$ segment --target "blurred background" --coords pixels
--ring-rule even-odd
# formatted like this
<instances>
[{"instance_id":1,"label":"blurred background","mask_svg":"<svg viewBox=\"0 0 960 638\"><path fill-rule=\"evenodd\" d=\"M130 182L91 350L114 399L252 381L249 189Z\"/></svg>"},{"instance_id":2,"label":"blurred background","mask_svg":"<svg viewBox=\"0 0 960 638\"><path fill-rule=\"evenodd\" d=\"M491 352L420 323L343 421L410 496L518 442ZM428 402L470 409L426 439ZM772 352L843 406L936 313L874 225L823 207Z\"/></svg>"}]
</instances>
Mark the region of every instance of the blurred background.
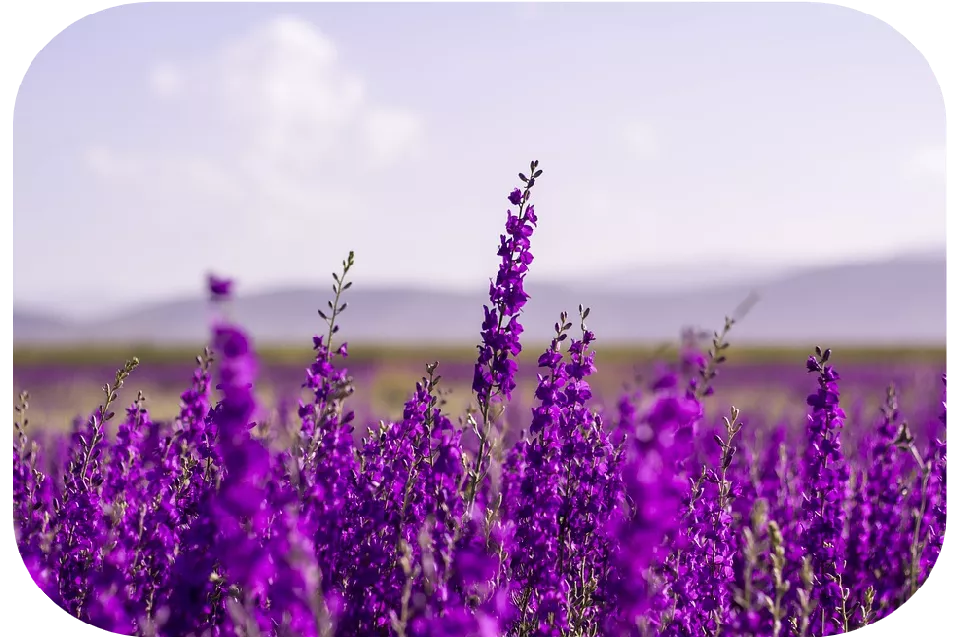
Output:
<instances>
[{"instance_id":1,"label":"blurred background","mask_svg":"<svg viewBox=\"0 0 960 638\"><path fill-rule=\"evenodd\" d=\"M14 393L29 389L34 421L60 425L96 407L99 388L130 355L144 361L127 390L144 389L156 417L171 417L210 327L204 276L212 271L238 280L231 315L250 329L264 360L262 394L274 406L294 402L330 290L330 275L352 249L357 257L339 336L350 342L360 415L397 415L426 362L439 359L454 410L466 405L484 303L516 174L537 158L544 172L532 195L538 214L524 323L521 389L533 390L536 356L546 347L560 311L590 306L589 327L597 333L597 397L609 401L656 370L653 361L672 357L684 329L713 331L750 294L758 300L729 336L733 347L716 386L729 404L804 407L806 354L817 344L831 347L854 395L872 410L891 380L926 403L939 396L946 337L945 114L939 87L921 53L887 24L849 9L819 4L643 4L604 5L144 4L114 8L74 23L39 53L21 86L14 125Z\"/></svg>"}]
</instances>

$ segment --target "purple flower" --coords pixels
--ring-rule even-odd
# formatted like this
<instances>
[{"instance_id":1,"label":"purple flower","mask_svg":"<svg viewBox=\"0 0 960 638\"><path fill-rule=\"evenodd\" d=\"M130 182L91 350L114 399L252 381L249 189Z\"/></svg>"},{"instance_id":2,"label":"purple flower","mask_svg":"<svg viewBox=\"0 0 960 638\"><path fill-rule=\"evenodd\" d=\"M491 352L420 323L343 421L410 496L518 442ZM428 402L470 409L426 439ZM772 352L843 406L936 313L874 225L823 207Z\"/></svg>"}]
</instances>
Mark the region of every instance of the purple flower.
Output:
<instances>
[{"instance_id":1,"label":"purple flower","mask_svg":"<svg viewBox=\"0 0 960 638\"><path fill-rule=\"evenodd\" d=\"M804 451L804 484L806 489L799 514L800 524L800 546L803 556L810 557L813 574L812 600L824 611L815 630L822 635L836 633L844 627L836 612L845 605L838 579L842 574L845 551L845 502L848 496L849 469L839 443L839 436L845 414L839 406L838 375L832 366L826 364L830 351L826 349L821 356L818 348L818 356L807 362L808 371L818 373L819 390L808 398L808 403L813 409L808 418L808 444Z\"/></svg>"},{"instance_id":2,"label":"purple flower","mask_svg":"<svg viewBox=\"0 0 960 638\"><path fill-rule=\"evenodd\" d=\"M654 381L615 399L592 379L602 358L593 350L597 335L585 327L589 309L580 308L580 337L571 337L565 312L537 363L535 389L523 400L518 369L532 238L537 222L529 191L541 173L534 162L521 187L508 194L512 206L498 243L499 269L490 286L473 374L454 383L471 385L480 409L457 415L458 397L447 399L434 362L395 415L372 422L348 409L354 381L345 366L347 344L334 345L352 252L335 278L334 298L320 314L328 326L313 341L314 355L297 386L264 411L255 348L246 330L217 309L209 348L200 356L173 420L160 421L139 393L114 429L108 426L123 381L137 362L124 366L91 416L61 430L28 430L26 394L17 406L13 447L13 520L18 547L34 583L73 616L107 630L130 635L464 635L823 635L856 629L891 613L925 582L941 550L946 522L946 405L921 392L926 376L910 379L909 417L920 425L915 438L891 389L879 423L840 408L839 375L819 347L805 366L819 378L813 393L799 392L794 410L732 410L721 424L708 402L731 319L704 356L702 332L684 330L679 362L654 365ZM211 276L208 283L214 302L230 297L232 282ZM356 421L367 434L355 440Z\"/></svg>"},{"instance_id":3,"label":"purple flower","mask_svg":"<svg viewBox=\"0 0 960 638\"><path fill-rule=\"evenodd\" d=\"M216 301L224 300L230 298L232 294L233 284L232 280L218 277L210 273L208 276L208 288L211 300Z\"/></svg>"},{"instance_id":4,"label":"purple flower","mask_svg":"<svg viewBox=\"0 0 960 638\"><path fill-rule=\"evenodd\" d=\"M667 546L662 545L665 538L675 537L680 527L680 510L687 487L677 470L680 463L690 452L689 440L677 436L691 426L690 419L698 418L701 412L696 400L665 396L659 398L644 419L646 428L638 435L627 440L623 474L624 500L620 501L618 515L609 523L609 533L616 541L616 548L610 563L611 571L601 586L605 603L603 627L607 635L635 635L645 622L658 593L651 589L651 569L666 557Z\"/></svg>"},{"instance_id":5,"label":"purple flower","mask_svg":"<svg viewBox=\"0 0 960 638\"><path fill-rule=\"evenodd\" d=\"M490 306L485 305L477 363L475 367L472 388L477 397L480 414L478 449L468 488L468 502L472 505L486 473L492 424L490 411L493 403L501 399L509 401L516 386L515 377L517 365L514 359L521 351L519 336L524 329L519 321L519 315L528 298L523 286L525 276L533 260L529 239L536 225L536 217L528 201L531 188L537 175L537 162L531 162L531 177L527 180L523 194L517 189L508 197L512 203L520 208L516 215L508 209L505 228L507 234L501 235L499 253L501 263L495 280L491 280L489 291Z\"/></svg>"}]
</instances>

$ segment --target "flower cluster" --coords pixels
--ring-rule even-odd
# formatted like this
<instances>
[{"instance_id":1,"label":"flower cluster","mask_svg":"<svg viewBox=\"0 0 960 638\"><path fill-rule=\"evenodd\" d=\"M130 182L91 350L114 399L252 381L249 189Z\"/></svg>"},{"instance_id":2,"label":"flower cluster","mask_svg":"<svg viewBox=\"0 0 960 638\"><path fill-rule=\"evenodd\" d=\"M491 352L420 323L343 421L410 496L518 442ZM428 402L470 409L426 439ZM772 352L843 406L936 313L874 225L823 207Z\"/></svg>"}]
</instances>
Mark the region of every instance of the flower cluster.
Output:
<instances>
[{"instance_id":1,"label":"flower cluster","mask_svg":"<svg viewBox=\"0 0 960 638\"><path fill-rule=\"evenodd\" d=\"M118 418L111 409L138 361L124 365L89 418L75 421L67 437L42 436L29 426L27 393L17 402L13 451L14 521L19 549L33 581L69 615L113 632L139 636L494 635L829 635L859 628L893 612L923 585L941 549L946 521L946 408L913 434L893 387L862 445L845 448L840 434L856 419L841 409L839 374L819 347L806 366L818 378L804 427L731 408L724 418L713 420L714 380L727 355L731 318L703 350L699 333L687 332L678 360L643 390L629 386L615 404L605 406L594 396L597 336L586 325L590 308L579 308L579 334L564 312L539 360L534 402L527 419L505 437L503 413L516 391L525 277L533 260L530 241L537 223L530 192L542 172L535 161L510 200L497 277L491 281L467 414L450 414L437 362L427 364L398 418L365 424L365 435L356 434L347 343L336 343L354 253L344 260L305 374L298 407L276 420L257 396L257 352L245 329L227 317L234 283L211 275L207 285L216 320L173 422L154 420L141 393Z\"/></svg>"}]
</instances>

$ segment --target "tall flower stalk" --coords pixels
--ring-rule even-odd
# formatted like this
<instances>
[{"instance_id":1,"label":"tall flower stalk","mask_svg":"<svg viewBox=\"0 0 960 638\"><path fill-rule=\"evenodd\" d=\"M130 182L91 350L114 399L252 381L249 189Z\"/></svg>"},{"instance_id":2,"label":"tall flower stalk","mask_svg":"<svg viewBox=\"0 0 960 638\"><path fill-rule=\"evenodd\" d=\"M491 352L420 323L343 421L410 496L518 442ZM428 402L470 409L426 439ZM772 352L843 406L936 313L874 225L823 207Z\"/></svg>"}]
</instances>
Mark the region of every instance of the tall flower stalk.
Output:
<instances>
[{"instance_id":1,"label":"tall flower stalk","mask_svg":"<svg viewBox=\"0 0 960 638\"><path fill-rule=\"evenodd\" d=\"M501 235L498 253L502 260L496 279L491 280L489 294L490 306L485 305L478 359L476 363L472 388L477 398L480 420L474 423L478 446L469 477L466 497L469 515L477 496L478 487L486 476L491 448L495 415L493 411L494 404L500 399L509 400L516 386L515 379L517 368L515 358L522 350L519 337L523 330L518 318L529 296L523 289L524 278L534 257L530 250L530 240L537 222L534 206L530 203L531 189L542 173L536 160L530 163L530 176L519 175L525 188L513 190L507 199L519 209L516 214L511 210L507 211L506 234Z\"/></svg>"},{"instance_id":2,"label":"tall flower stalk","mask_svg":"<svg viewBox=\"0 0 960 638\"><path fill-rule=\"evenodd\" d=\"M819 615L811 620L820 636L846 630L842 616L847 603L842 577L845 553L845 514L843 505L846 499L850 472L840 445L839 437L846 413L839 407L838 374L829 361L831 350L817 347L815 356L808 357L807 370L818 375L819 390L808 397L807 402L812 409L807 425L808 443L804 451L804 480L807 491L802 502L800 517L802 529L800 542L805 556L810 557L812 574L811 600L817 607Z\"/></svg>"}]
</instances>

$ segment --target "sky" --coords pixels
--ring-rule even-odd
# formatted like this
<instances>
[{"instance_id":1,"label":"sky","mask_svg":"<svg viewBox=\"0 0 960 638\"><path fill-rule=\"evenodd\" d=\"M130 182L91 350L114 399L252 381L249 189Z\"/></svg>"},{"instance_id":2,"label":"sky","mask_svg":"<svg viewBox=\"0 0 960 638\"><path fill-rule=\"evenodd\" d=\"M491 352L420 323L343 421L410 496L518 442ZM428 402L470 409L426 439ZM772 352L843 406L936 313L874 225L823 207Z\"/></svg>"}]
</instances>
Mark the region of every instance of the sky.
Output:
<instances>
[{"instance_id":1,"label":"sky","mask_svg":"<svg viewBox=\"0 0 960 638\"><path fill-rule=\"evenodd\" d=\"M876 259L945 247L945 111L937 81L921 53L889 25L853 10L824 4L482 4L162 4L126 4L72 24L38 53L21 86L14 119L14 300L17 305L81 314L201 291L207 271L233 276L245 292L294 285L325 285L349 250L356 250L356 285L418 285L459 289L484 288L498 266L496 251L517 174L536 158L544 172L533 191L540 224L533 238L533 273L540 281L596 276L628 269L725 263L764 270Z\"/></svg>"}]
</instances>

